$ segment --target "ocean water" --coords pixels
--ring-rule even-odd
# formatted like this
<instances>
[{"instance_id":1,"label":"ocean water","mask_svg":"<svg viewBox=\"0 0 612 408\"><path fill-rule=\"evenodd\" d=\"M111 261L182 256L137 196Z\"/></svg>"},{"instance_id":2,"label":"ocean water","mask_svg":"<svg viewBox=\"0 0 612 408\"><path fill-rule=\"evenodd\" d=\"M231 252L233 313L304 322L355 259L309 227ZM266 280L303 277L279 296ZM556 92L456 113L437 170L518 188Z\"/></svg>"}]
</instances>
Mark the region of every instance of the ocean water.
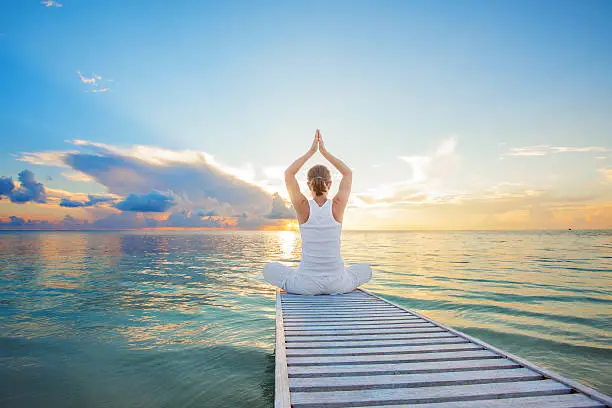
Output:
<instances>
[{"instance_id":1,"label":"ocean water","mask_svg":"<svg viewBox=\"0 0 612 408\"><path fill-rule=\"evenodd\" d=\"M299 235L292 232L227 231L131 232L0 232L0 407L268 407L273 405L274 291L260 276L264 263L274 260L297 264L300 253ZM606 393L612 393L612 231L499 232L343 232L343 256L346 262L370 262L375 275L366 288L391 300Z\"/></svg>"}]
</instances>

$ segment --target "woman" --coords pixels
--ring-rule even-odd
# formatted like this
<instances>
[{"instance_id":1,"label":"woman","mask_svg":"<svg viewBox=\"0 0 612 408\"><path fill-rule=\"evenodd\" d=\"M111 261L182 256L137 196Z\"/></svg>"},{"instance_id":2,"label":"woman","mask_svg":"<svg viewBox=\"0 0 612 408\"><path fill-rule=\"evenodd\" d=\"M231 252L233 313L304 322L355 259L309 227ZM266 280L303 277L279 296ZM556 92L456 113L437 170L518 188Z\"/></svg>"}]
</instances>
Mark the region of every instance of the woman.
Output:
<instances>
[{"instance_id":1,"label":"woman","mask_svg":"<svg viewBox=\"0 0 612 408\"><path fill-rule=\"evenodd\" d=\"M318 128L312 145L308 152L293 162L285 172L285 182L298 219L302 241L302 258L297 270L274 261L264 266L264 280L290 293L309 295L348 293L371 279L371 267L366 264L355 264L345 268L340 253L342 220L349 198L352 181L352 172L344 163L326 150ZM315 165L308 172L308 185L313 199L309 200L302 194L295 176L305 162L318 151L342 174L339 190L332 200L327 197L332 183L330 170L322 165Z\"/></svg>"}]
</instances>

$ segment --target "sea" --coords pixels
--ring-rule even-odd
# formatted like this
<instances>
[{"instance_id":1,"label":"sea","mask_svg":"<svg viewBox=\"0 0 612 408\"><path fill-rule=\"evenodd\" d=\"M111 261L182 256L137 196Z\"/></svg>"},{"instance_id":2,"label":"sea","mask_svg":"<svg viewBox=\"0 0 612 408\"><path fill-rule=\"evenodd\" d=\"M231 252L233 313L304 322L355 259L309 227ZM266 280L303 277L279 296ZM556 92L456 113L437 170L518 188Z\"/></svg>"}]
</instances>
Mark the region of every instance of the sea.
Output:
<instances>
[{"instance_id":1,"label":"sea","mask_svg":"<svg viewBox=\"0 0 612 408\"><path fill-rule=\"evenodd\" d=\"M275 290L262 279L262 269L266 262L278 261L297 266L301 250L299 234L291 231L199 231L0 232L0 406L5 408L50 407L273 407L274 367ZM367 262L373 266L373 279L363 287L392 301L607 394L612 394L612 231L343 231L342 256L347 264Z\"/></svg>"}]
</instances>

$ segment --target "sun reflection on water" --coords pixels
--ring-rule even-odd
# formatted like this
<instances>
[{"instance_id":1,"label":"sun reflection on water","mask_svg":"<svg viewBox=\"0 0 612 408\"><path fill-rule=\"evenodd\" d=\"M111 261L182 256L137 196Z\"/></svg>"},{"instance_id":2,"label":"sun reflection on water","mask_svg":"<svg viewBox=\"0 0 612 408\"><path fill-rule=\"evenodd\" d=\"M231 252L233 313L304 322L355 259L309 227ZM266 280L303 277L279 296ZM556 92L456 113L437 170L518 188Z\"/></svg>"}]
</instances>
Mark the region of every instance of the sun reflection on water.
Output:
<instances>
[{"instance_id":1,"label":"sun reflection on water","mask_svg":"<svg viewBox=\"0 0 612 408\"><path fill-rule=\"evenodd\" d=\"M280 247L281 255L282 259L291 259L295 257L294 251L295 251L297 245L298 235L295 231L278 231L276 234L278 238Z\"/></svg>"}]
</instances>

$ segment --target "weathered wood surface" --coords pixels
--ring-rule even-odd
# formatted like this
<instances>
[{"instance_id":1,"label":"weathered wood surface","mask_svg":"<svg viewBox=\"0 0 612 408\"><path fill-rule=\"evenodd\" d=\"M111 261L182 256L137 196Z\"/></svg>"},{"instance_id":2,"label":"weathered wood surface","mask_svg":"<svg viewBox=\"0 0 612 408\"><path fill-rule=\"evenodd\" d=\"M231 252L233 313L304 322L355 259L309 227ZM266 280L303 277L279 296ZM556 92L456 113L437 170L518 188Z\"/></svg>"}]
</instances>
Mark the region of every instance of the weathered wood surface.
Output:
<instances>
[{"instance_id":1,"label":"weathered wood surface","mask_svg":"<svg viewBox=\"0 0 612 408\"><path fill-rule=\"evenodd\" d=\"M477 408L507 408L514 407L553 408L588 408L612 406L611 398L579 383L542 368L470 336L440 324L418 313L410 311L366 291L358 290L349 294L332 296L303 296L277 293L276 382L275 407L353 407Z\"/></svg>"},{"instance_id":2,"label":"weathered wood surface","mask_svg":"<svg viewBox=\"0 0 612 408\"><path fill-rule=\"evenodd\" d=\"M276 299L276 332L275 355L275 408L287 408L291 406L290 399L288 371L286 353L287 349L286 346L282 312L281 296L280 292L277 292Z\"/></svg>"}]
</instances>

